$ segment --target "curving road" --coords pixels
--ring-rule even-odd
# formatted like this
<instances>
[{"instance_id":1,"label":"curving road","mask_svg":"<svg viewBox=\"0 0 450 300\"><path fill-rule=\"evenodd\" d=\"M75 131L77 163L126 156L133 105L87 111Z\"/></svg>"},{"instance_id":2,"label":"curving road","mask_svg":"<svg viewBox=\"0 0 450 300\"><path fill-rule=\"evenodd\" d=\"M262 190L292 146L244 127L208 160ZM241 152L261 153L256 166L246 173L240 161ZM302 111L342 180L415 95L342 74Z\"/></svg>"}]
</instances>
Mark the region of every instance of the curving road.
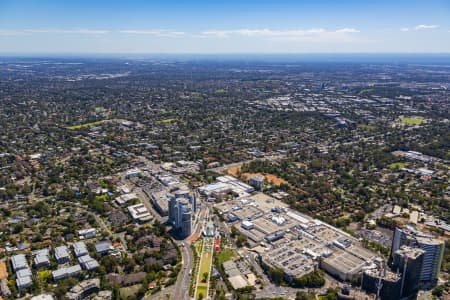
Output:
<instances>
[{"instance_id":1,"label":"curving road","mask_svg":"<svg viewBox=\"0 0 450 300\"><path fill-rule=\"evenodd\" d=\"M190 299L189 295L190 277L190 271L193 267L193 255L191 250L188 245L182 247L182 242L176 242L180 248L182 256L182 267L178 275L176 283L153 295L142 298L145 300L166 300L170 299L179 300L186 300Z\"/></svg>"},{"instance_id":2,"label":"curving road","mask_svg":"<svg viewBox=\"0 0 450 300\"><path fill-rule=\"evenodd\" d=\"M189 295L190 277L191 279L190 271L193 267L193 254L191 248L187 245L181 247L182 251L182 268L179 275L178 274L178 279L174 286L173 299L180 300L190 299Z\"/></svg>"}]
</instances>

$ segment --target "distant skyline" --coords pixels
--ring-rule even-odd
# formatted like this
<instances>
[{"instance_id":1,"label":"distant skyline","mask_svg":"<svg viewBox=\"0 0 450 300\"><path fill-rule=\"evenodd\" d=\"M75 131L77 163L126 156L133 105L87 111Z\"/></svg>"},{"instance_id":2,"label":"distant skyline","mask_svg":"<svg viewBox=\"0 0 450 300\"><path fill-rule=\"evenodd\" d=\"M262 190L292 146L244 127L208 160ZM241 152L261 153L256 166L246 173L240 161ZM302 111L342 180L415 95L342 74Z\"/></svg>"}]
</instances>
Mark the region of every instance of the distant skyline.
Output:
<instances>
[{"instance_id":1,"label":"distant skyline","mask_svg":"<svg viewBox=\"0 0 450 300\"><path fill-rule=\"evenodd\" d=\"M151 1L107 1L1 0L0 5L0 53L16 54L75 53L83 54L116 53L202 53L210 54L247 53L450 53L450 1L437 0L361 1L342 0L336 1L283 1L234 1Z\"/></svg>"}]
</instances>

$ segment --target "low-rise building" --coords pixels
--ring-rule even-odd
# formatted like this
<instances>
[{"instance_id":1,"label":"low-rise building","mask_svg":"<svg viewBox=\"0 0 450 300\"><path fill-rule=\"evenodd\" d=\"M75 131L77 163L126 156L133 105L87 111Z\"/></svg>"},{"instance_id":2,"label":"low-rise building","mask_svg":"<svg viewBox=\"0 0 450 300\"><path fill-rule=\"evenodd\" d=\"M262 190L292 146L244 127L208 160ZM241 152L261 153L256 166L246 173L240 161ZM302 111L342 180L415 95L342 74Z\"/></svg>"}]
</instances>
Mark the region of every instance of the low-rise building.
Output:
<instances>
[{"instance_id":1,"label":"low-rise building","mask_svg":"<svg viewBox=\"0 0 450 300\"><path fill-rule=\"evenodd\" d=\"M30 300L54 300L54 297L50 294L39 294L41 295L37 295L30 298Z\"/></svg>"},{"instance_id":2,"label":"low-rise building","mask_svg":"<svg viewBox=\"0 0 450 300\"><path fill-rule=\"evenodd\" d=\"M130 206L127 208L133 220L139 223L144 223L150 221L152 218L152 216L143 203L135 205Z\"/></svg>"},{"instance_id":3,"label":"low-rise building","mask_svg":"<svg viewBox=\"0 0 450 300\"><path fill-rule=\"evenodd\" d=\"M55 256L55 258L58 264L62 264L69 263L70 261L70 255L67 246L63 245L63 246L56 247L54 250Z\"/></svg>"},{"instance_id":4,"label":"low-rise building","mask_svg":"<svg viewBox=\"0 0 450 300\"><path fill-rule=\"evenodd\" d=\"M16 283L17 287L19 290L24 289L29 287L33 284L32 273L30 269L28 268L23 268L25 269L21 269L16 272Z\"/></svg>"},{"instance_id":5,"label":"low-rise building","mask_svg":"<svg viewBox=\"0 0 450 300\"><path fill-rule=\"evenodd\" d=\"M113 248L112 243L108 241L101 241L95 244L95 249L98 255L101 256L108 254Z\"/></svg>"},{"instance_id":6,"label":"low-rise building","mask_svg":"<svg viewBox=\"0 0 450 300\"><path fill-rule=\"evenodd\" d=\"M91 300L111 300L112 298L112 291L106 290L105 290L98 292L98 294Z\"/></svg>"},{"instance_id":7,"label":"low-rise building","mask_svg":"<svg viewBox=\"0 0 450 300\"><path fill-rule=\"evenodd\" d=\"M78 276L82 270L80 265L77 265L79 264L68 267L64 267L56 270L52 272L53 279L56 280L61 280L66 278Z\"/></svg>"},{"instance_id":8,"label":"low-rise building","mask_svg":"<svg viewBox=\"0 0 450 300\"><path fill-rule=\"evenodd\" d=\"M134 178L139 176L141 173L142 172L138 169L132 169L128 170L125 174L125 178L128 179Z\"/></svg>"},{"instance_id":9,"label":"low-rise building","mask_svg":"<svg viewBox=\"0 0 450 300\"><path fill-rule=\"evenodd\" d=\"M88 228L90 229L86 229L80 230L78 231L78 235L80 239L86 239L95 238L97 234L97 229L95 228Z\"/></svg>"},{"instance_id":10,"label":"low-rise building","mask_svg":"<svg viewBox=\"0 0 450 300\"><path fill-rule=\"evenodd\" d=\"M89 271L97 269L99 266L99 265L98 261L88 255L86 255L78 257L78 261L82 268Z\"/></svg>"},{"instance_id":11,"label":"low-rise building","mask_svg":"<svg viewBox=\"0 0 450 300\"><path fill-rule=\"evenodd\" d=\"M76 257L78 257L83 256L88 254L88 251L85 243L80 241L73 244L73 249Z\"/></svg>"},{"instance_id":12,"label":"low-rise building","mask_svg":"<svg viewBox=\"0 0 450 300\"><path fill-rule=\"evenodd\" d=\"M126 193L128 194L124 194L115 198L116 203L120 205L122 205L132 200L132 199L136 199L138 198L136 194L134 193Z\"/></svg>"},{"instance_id":13,"label":"low-rise building","mask_svg":"<svg viewBox=\"0 0 450 300\"><path fill-rule=\"evenodd\" d=\"M220 176L216 178L216 182L214 183L203 186L198 189L200 193L205 195L209 197L222 198L226 194L230 192L234 192L240 197L248 196L250 192L251 194L255 189L251 186L243 182L232 176L227 175L225 176Z\"/></svg>"},{"instance_id":14,"label":"low-rise building","mask_svg":"<svg viewBox=\"0 0 450 300\"><path fill-rule=\"evenodd\" d=\"M24 254L19 254L11 257L11 260L13 271L16 272L19 270L23 269L28 268L28 265L26 257Z\"/></svg>"},{"instance_id":15,"label":"low-rise building","mask_svg":"<svg viewBox=\"0 0 450 300\"><path fill-rule=\"evenodd\" d=\"M83 281L71 288L69 292L66 293L65 298L65 299L70 300L79 300L84 299L88 297L94 293L98 292L100 288L100 281L98 278L90 279Z\"/></svg>"},{"instance_id":16,"label":"low-rise building","mask_svg":"<svg viewBox=\"0 0 450 300\"><path fill-rule=\"evenodd\" d=\"M247 230L249 230L253 229L254 226L252 222L245 220L243 220L241 225L242 227L243 228Z\"/></svg>"},{"instance_id":17,"label":"low-rise building","mask_svg":"<svg viewBox=\"0 0 450 300\"><path fill-rule=\"evenodd\" d=\"M169 212L168 211L169 201L171 196L166 190L158 191L151 192L151 191L145 188L144 187L144 192L149 196L154 207L157 212L162 216L167 216Z\"/></svg>"},{"instance_id":18,"label":"low-rise building","mask_svg":"<svg viewBox=\"0 0 450 300\"><path fill-rule=\"evenodd\" d=\"M48 249L44 248L46 249L42 249L34 251L33 250L34 260L34 266L37 268L45 267L50 265L50 260L49 255L50 257L49 249Z\"/></svg>"},{"instance_id":19,"label":"low-rise building","mask_svg":"<svg viewBox=\"0 0 450 300\"><path fill-rule=\"evenodd\" d=\"M54 300L54 297L50 294L39 294L41 295L37 295L30 298L30 300Z\"/></svg>"}]
</instances>

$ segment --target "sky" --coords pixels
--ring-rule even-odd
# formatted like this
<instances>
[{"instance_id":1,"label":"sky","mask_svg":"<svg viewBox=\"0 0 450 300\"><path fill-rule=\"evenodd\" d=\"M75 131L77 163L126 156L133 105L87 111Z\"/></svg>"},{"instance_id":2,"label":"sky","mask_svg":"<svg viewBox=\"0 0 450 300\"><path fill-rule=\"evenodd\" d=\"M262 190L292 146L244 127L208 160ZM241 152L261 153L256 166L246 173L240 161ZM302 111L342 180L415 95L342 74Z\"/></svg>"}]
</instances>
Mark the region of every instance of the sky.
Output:
<instances>
[{"instance_id":1,"label":"sky","mask_svg":"<svg viewBox=\"0 0 450 300\"><path fill-rule=\"evenodd\" d=\"M265 0L250 1L188 0L181 1L165 0L124 0L120 1L112 0L0 0L0 53L11 54L34 54L57 53L63 54L90 53L94 54L109 53L179 53L220 54L259 53L263 54L278 53L450 53L450 0L314 0L309 1Z\"/></svg>"}]
</instances>

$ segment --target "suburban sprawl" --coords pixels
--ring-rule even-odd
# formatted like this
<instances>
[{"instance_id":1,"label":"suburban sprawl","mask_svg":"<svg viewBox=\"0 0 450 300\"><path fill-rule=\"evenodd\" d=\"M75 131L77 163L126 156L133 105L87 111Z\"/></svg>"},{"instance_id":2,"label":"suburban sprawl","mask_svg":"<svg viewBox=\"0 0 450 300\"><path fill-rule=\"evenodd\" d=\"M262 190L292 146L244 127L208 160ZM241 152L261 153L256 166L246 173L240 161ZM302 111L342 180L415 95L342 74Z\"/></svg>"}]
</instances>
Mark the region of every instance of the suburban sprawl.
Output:
<instances>
[{"instance_id":1,"label":"suburban sprawl","mask_svg":"<svg viewBox=\"0 0 450 300\"><path fill-rule=\"evenodd\" d=\"M319 62L283 57L243 61L232 56L216 60L208 57L128 58L0 58L0 299L52 300L109 299L183 300L310 299L450 299L450 63L416 63L380 61Z\"/></svg>"}]
</instances>

